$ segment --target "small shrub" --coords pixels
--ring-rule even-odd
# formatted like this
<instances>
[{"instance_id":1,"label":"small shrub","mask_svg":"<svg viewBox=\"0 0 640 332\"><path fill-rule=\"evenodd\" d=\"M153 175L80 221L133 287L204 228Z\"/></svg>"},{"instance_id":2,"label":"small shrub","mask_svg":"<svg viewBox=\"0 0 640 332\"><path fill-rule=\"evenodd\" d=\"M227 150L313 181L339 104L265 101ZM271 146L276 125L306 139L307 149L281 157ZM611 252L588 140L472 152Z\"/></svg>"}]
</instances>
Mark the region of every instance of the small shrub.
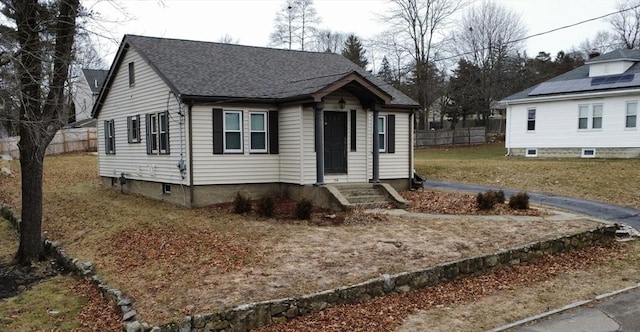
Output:
<instances>
[{"instance_id":1,"label":"small shrub","mask_svg":"<svg viewBox=\"0 0 640 332\"><path fill-rule=\"evenodd\" d=\"M263 196L258 202L258 204L257 211L260 216L270 218L274 216L275 212L275 201L273 197L274 196Z\"/></svg>"},{"instance_id":2,"label":"small shrub","mask_svg":"<svg viewBox=\"0 0 640 332\"><path fill-rule=\"evenodd\" d=\"M499 196L497 193L492 190L489 190L484 193L478 193L476 197L476 201L477 205L480 210L489 210L494 207L494 205L498 202L499 202L498 196ZM503 198L504 197L504 193L502 193Z\"/></svg>"},{"instance_id":3,"label":"small shrub","mask_svg":"<svg viewBox=\"0 0 640 332\"><path fill-rule=\"evenodd\" d=\"M312 202L309 200L304 198L302 199L296 203L296 217L301 220L309 220L311 217L313 206Z\"/></svg>"},{"instance_id":4,"label":"small shrub","mask_svg":"<svg viewBox=\"0 0 640 332\"><path fill-rule=\"evenodd\" d=\"M242 214L250 212L252 208L250 199L249 198L244 196L239 192L235 195L234 200L234 212L238 214Z\"/></svg>"},{"instance_id":5,"label":"small shrub","mask_svg":"<svg viewBox=\"0 0 640 332\"><path fill-rule=\"evenodd\" d=\"M503 190L499 190L495 192L496 202L497 203L504 204L505 202L505 194Z\"/></svg>"},{"instance_id":6,"label":"small shrub","mask_svg":"<svg viewBox=\"0 0 640 332\"><path fill-rule=\"evenodd\" d=\"M529 209L529 195L524 192L520 192L518 193L510 196L509 201L509 206L511 209L518 210L524 210Z\"/></svg>"}]
</instances>

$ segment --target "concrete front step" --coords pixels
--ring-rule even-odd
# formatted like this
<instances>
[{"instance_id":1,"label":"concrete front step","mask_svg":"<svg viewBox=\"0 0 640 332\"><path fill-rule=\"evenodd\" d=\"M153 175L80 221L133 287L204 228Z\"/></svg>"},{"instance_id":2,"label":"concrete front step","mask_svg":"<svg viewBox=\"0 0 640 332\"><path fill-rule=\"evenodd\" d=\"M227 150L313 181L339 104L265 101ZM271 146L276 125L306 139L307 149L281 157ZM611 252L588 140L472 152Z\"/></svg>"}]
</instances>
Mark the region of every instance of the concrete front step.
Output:
<instances>
[{"instance_id":1,"label":"concrete front step","mask_svg":"<svg viewBox=\"0 0 640 332\"><path fill-rule=\"evenodd\" d=\"M383 183L371 184L373 183L349 183L347 184L329 184L325 186L330 194L333 196L336 202L341 205L343 210L355 208L375 208L386 207L390 205L401 208L405 208L411 204L400 196L389 184Z\"/></svg>"},{"instance_id":2,"label":"concrete front step","mask_svg":"<svg viewBox=\"0 0 640 332\"><path fill-rule=\"evenodd\" d=\"M384 195L380 194L375 194L373 195L368 195L350 196L346 196L347 200L352 204L366 203L373 202L386 202L388 203L387 199Z\"/></svg>"}]
</instances>

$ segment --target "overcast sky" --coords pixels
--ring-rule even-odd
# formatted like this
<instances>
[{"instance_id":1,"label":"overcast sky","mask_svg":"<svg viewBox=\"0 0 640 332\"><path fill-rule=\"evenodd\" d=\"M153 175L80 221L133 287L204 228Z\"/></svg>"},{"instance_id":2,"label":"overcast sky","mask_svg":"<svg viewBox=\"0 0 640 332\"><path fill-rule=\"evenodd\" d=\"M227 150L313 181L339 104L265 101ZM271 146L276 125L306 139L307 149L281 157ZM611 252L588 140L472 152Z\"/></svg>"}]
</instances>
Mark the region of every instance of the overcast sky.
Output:
<instances>
[{"instance_id":1,"label":"overcast sky","mask_svg":"<svg viewBox=\"0 0 640 332\"><path fill-rule=\"evenodd\" d=\"M124 34L129 34L208 41L217 41L226 34L245 45L268 46L269 35L273 29L275 13L283 8L284 0L83 0L82 4L101 15L100 27L89 28L111 39L101 38L98 48L109 66ZM615 0L497 0L521 15L529 35L535 34L604 15L615 11ZM321 27L341 32L354 33L362 39L372 38L387 29L387 25L379 19L389 6L388 0L315 0L314 5L322 20ZM593 37L597 31L610 28L605 20L601 19L527 40L526 51L531 58L541 50L555 55L559 50L567 50L584 40Z\"/></svg>"}]
</instances>

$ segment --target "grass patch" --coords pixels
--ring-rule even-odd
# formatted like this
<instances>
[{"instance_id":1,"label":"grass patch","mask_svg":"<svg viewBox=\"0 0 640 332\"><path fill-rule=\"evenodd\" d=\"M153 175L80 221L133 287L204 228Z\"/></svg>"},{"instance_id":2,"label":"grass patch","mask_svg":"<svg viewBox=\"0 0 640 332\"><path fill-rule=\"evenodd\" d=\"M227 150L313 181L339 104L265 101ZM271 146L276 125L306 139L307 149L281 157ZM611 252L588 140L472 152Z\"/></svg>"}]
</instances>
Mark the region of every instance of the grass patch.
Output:
<instances>
[{"instance_id":1,"label":"grass patch","mask_svg":"<svg viewBox=\"0 0 640 332\"><path fill-rule=\"evenodd\" d=\"M69 331L81 327L76 318L86 303L85 299L73 295L71 289L76 282L72 277L56 276L40 283L14 297L0 301L0 322L0 329L16 331L57 330Z\"/></svg>"},{"instance_id":2,"label":"grass patch","mask_svg":"<svg viewBox=\"0 0 640 332\"><path fill-rule=\"evenodd\" d=\"M448 181L491 186L499 188L509 188L529 192L544 192L573 197L577 197L606 202L640 209L640 196L630 194L640 188L640 177L638 173L640 166L640 158L627 159L540 158L506 157L503 142L484 145L456 147L416 149L415 154L415 168L418 173L431 180Z\"/></svg>"}]
</instances>

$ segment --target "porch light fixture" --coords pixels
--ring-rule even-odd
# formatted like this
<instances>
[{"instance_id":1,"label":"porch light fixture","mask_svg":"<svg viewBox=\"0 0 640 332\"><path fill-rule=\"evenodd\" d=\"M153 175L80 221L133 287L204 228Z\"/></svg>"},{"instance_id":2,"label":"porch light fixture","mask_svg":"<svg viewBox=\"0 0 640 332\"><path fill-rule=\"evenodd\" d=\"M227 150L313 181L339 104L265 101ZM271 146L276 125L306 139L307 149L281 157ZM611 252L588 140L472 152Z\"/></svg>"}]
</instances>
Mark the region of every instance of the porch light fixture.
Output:
<instances>
[{"instance_id":1,"label":"porch light fixture","mask_svg":"<svg viewBox=\"0 0 640 332\"><path fill-rule=\"evenodd\" d=\"M345 100L341 97L342 98L338 101L338 105L340 109L344 109L346 105L346 104Z\"/></svg>"}]
</instances>

